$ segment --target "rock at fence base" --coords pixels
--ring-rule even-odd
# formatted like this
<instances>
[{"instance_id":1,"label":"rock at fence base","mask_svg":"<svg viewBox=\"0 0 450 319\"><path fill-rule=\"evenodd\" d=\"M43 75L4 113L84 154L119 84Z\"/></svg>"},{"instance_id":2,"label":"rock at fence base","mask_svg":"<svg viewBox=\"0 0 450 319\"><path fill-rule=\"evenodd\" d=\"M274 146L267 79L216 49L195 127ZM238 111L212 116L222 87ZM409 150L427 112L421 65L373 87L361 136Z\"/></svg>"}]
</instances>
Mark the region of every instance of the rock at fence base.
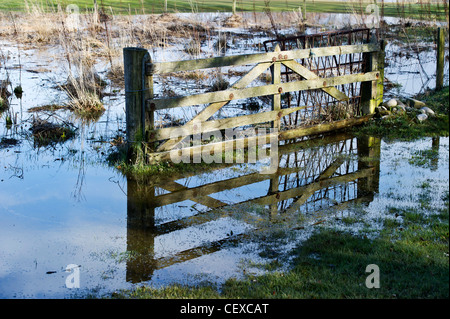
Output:
<instances>
[{"instance_id":1,"label":"rock at fence base","mask_svg":"<svg viewBox=\"0 0 450 319\"><path fill-rule=\"evenodd\" d=\"M390 115L391 113L390 111L386 110L387 109L381 106L375 109L376 114L380 117L387 116L385 115Z\"/></svg>"},{"instance_id":2,"label":"rock at fence base","mask_svg":"<svg viewBox=\"0 0 450 319\"><path fill-rule=\"evenodd\" d=\"M391 99L385 103L385 106L390 107L388 108L396 107L398 103L397 104L397 100L393 98L394 99Z\"/></svg>"},{"instance_id":3,"label":"rock at fence base","mask_svg":"<svg viewBox=\"0 0 450 319\"><path fill-rule=\"evenodd\" d=\"M427 115L422 113L423 114L418 114L416 117L419 122L420 123L426 120L428 117Z\"/></svg>"},{"instance_id":4,"label":"rock at fence base","mask_svg":"<svg viewBox=\"0 0 450 319\"><path fill-rule=\"evenodd\" d=\"M406 106L401 100L397 99L397 105L400 106L406 107Z\"/></svg>"},{"instance_id":5,"label":"rock at fence base","mask_svg":"<svg viewBox=\"0 0 450 319\"><path fill-rule=\"evenodd\" d=\"M397 108L403 113L407 112L407 106L401 101L397 99Z\"/></svg>"},{"instance_id":6,"label":"rock at fence base","mask_svg":"<svg viewBox=\"0 0 450 319\"><path fill-rule=\"evenodd\" d=\"M415 107L413 108L419 109L427 105L424 102L411 98L408 99L408 105L411 107Z\"/></svg>"},{"instance_id":7,"label":"rock at fence base","mask_svg":"<svg viewBox=\"0 0 450 319\"><path fill-rule=\"evenodd\" d=\"M434 117L435 116L435 112L431 109L428 107L422 107L420 110L422 113L427 115L428 116Z\"/></svg>"},{"instance_id":8,"label":"rock at fence base","mask_svg":"<svg viewBox=\"0 0 450 319\"><path fill-rule=\"evenodd\" d=\"M398 112L403 113L405 113L407 111L405 106L404 105L400 105L400 104L396 107L398 108Z\"/></svg>"}]
</instances>

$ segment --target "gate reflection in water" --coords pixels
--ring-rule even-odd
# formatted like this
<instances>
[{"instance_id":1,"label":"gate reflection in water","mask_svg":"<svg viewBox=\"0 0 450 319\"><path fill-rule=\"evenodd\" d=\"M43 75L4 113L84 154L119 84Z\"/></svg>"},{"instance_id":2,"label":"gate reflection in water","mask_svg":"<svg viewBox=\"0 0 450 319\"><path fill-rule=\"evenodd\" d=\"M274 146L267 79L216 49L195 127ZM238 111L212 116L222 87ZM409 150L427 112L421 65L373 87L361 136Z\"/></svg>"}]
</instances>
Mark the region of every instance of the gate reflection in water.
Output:
<instances>
[{"instance_id":1,"label":"gate reflection in water","mask_svg":"<svg viewBox=\"0 0 450 319\"><path fill-rule=\"evenodd\" d=\"M380 149L381 140L371 137L357 137L345 133L294 143L287 142L279 146L279 170L273 175L249 172L245 170L220 167L202 173L176 176L163 180L150 177L142 180L127 179L127 250L130 254L127 263L126 281L134 283L150 280L155 270L160 269L218 251L227 243L239 243L251 234L264 228L270 228L271 223L286 223L286 227L297 228L317 222L318 216L328 216L333 212L338 212L353 204L367 204L371 202L379 187ZM159 238L176 233L180 234L169 239L172 253L154 251ZM232 224L225 233L222 229L214 234L214 224Z\"/></svg>"}]
</instances>

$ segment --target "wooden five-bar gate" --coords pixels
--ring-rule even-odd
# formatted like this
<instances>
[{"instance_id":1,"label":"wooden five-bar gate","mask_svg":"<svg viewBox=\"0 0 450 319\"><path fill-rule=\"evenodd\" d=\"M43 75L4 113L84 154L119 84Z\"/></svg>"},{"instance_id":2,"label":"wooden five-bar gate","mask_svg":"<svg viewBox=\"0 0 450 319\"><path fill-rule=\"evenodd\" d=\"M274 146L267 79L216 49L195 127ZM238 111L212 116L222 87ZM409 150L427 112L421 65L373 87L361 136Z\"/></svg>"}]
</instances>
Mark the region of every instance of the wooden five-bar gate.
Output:
<instances>
[{"instance_id":1,"label":"wooden five-bar gate","mask_svg":"<svg viewBox=\"0 0 450 319\"><path fill-rule=\"evenodd\" d=\"M148 51L141 48L124 48L127 140L130 145L142 147L148 163L169 159L173 151L181 148L191 156L219 149L224 150L236 142L232 140L204 141L196 145L183 143L184 138L194 135L248 127L265 123L267 128L277 129L257 136L242 135L242 141L245 148L257 139L269 142L274 133L280 141L327 132L360 124L371 118L377 105L382 102L384 73L384 42L378 40L375 34L366 29L329 33L312 36L297 37L289 46L289 39L274 40L272 52L218 57L170 62L153 62ZM253 65L251 69L227 89L213 92L207 92L186 96L155 98L153 83L154 76L168 73L227 67L235 67ZM210 119L232 101L257 97L271 97L270 108L262 109L257 113L224 118ZM206 105L204 109L180 126L158 127L154 124L157 112L167 109L186 107L195 105ZM258 85L258 77L269 69L271 74L271 84ZM327 42L321 41L319 46L314 45L315 39L334 39ZM358 44L354 39L356 34L361 34Z\"/></svg>"}]
</instances>

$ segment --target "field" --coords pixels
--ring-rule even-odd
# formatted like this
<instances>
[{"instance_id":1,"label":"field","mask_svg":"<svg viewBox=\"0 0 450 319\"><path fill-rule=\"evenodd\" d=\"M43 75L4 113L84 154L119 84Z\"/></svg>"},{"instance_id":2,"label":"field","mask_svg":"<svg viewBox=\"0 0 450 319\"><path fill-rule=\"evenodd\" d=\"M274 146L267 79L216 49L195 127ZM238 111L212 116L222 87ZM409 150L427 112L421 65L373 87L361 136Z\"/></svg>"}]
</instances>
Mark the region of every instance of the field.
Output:
<instances>
[{"instance_id":1,"label":"field","mask_svg":"<svg viewBox=\"0 0 450 319\"><path fill-rule=\"evenodd\" d=\"M156 14L165 12L232 12L233 0L215 1L199 1L191 0L187 1L167 0L167 11L164 0L98 0L97 4L116 14ZM335 1L309 0L305 1L285 0L255 0L251 1L237 1L236 12L261 12L269 9L273 11L296 11L300 9L307 12L326 13L340 13L365 12L367 5L374 2L369 0L353 1ZM384 16L412 18L432 20L443 20L448 19L448 2L444 0L433 3L424 0L419 3L389 2L379 1L380 14ZM36 5L49 11L55 11L58 5L65 7L70 4L77 5L81 11L92 10L94 0L3 0L0 4L0 10L25 11Z\"/></svg>"}]
</instances>

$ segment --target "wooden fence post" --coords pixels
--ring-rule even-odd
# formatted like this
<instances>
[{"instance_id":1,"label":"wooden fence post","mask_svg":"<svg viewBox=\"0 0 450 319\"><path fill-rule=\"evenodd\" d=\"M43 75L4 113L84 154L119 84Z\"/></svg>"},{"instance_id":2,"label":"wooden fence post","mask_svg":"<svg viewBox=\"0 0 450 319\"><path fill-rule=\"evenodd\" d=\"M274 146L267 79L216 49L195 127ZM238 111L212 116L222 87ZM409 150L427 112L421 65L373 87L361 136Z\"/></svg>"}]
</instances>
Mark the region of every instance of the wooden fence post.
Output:
<instances>
[{"instance_id":1,"label":"wooden fence post","mask_svg":"<svg viewBox=\"0 0 450 319\"><path fill-rule=\"evenodd\" d=\"M153 128L153 112L148 113L145 109L146 104L146 100L152 98L153 94L153 82L152 77L147 77L145 70L146 63L151 62L150 54L146 49L129 47L123 49L124 63L125 96L126 112L126 134L127 142L129 146L136 142L141 142L145 140L145 130Z\"/></svg>"},{"instance_id":2,"label":"wooden fence post","mask_svg":"<svg viewBox=\"0 0 450 319\"><path fill-rule=\"evenodd\" d=\"M377 52L377 65L379 73L379 77L377 81L377 100L376 105L375 107L383 103L384 87L384 80L385 58L385 47L386 45L385 40L380 40L379 45L380 43L380 51Z\"/></svg>"},{"instance_id":3,"label":"wooden fence post","mask_svg":"<svg viewBox=\"0 0 450 319\"><path fill-rule=\"evenodd\" d=\"M436 75L436 89L439 90L443 88L444 76L444 61L445 41L445 37L444 28L440 27L439 27L437 31L437 54Z\"/></svg>"},{"instance_id":4,"label":"wooden fence post","mask_svg":"<svg viewBox=\"0 0 450 319\"><path fill-rule=\"evenodd\" d=\"M357 198L368 196L372 197L379 192L380 168L381 139L373 137L367 136L362 136L357 138L357 151L359 160L358 161L358 171L362 171L369 168L374 168L373 173L364 178L358 179L357 184Z\"/></svg>"},{"instance_id":5,"label":"wooden fence post","mask_svg":"<svg viewBox=\"0 0 450 319\"><path fill-rule=\"evenodd\" d=\"M376 52L366 53L363 54L363 58L365 62L365 72L377 71L377 80L373 81L361 82L361 106L362 116L372 114L375 112L375 108L383 102L384 84L384 71L385 49L385 41L381 39L380 44L380 50Z\"/></svg>"},{"instance_id":6,"label":"wooden fence post","mask_svg":"<svg viewBox=\"0 0 450 319\"><path fill-rule=\"evenodd\" d=\"M155 197L155 187L150 181L139 182L131 178L127 178L127 251L136 252L134 258L127 259L126 266L126 281L136 283L150 280L156 268L157 264L154 258L155 254L154 248L155 244L155 208L152 204L152 201Z\"/></svg>"},{"instance_id":7,"label":"wooden fence post","mask_svg":"<svg viewBox=\"0 0 450 319\"><path fill-rule=\"evenodd\" d=\"M275 63L271 66L272 84L280 84L281 82L281 62L273 62ZM280 86L278 93L279 94L276 94L272 95L272 111L280 111L281 109L281 95L282 91ZM272 122L272 128L276 128L279 132L280 128L280 118L278 115L277 119ZM273 52L281 52L280 46L278 44Z\"/></svg>"}]
</instances>

